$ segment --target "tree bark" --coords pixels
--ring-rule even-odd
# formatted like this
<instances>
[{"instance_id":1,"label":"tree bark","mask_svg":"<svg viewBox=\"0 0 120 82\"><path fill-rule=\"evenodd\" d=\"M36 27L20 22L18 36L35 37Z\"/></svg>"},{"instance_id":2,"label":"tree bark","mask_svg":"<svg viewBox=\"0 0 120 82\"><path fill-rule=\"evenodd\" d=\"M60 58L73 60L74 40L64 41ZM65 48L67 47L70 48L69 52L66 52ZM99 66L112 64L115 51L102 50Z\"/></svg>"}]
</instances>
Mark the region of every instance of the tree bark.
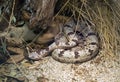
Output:
<instances>
[{"instance_id":1,"label":"tree bark","mask_svg":"<svg viewBox=\"0 0 120 82\"><path fill-rule=\"evenodd\" d=\"M48 26L51 21L54 14L54 11L55 5L57 1L58 0L29 0L31 1L27 0L25 1L27 1L25 7L24 8L25 10L30 9L28 10L32 13L31 14L30 18L29 23L30 28L39 27L44 29Z\"/></svg>"}]
</instances>

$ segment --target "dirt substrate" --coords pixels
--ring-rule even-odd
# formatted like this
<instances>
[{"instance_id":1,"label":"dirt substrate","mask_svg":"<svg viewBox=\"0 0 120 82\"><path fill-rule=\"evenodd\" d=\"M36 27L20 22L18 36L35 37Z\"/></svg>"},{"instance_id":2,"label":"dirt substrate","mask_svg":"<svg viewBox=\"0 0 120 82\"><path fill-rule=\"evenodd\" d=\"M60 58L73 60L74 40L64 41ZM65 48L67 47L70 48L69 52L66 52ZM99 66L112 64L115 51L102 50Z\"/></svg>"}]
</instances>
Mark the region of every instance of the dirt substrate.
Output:
<instances>
[{"instance_id":1,"label":"dirt substrate","mask_svg":"<svg viewBox=\"0 0 120 82\"><path fill-rule=\"evenodd\" d=\"M54 60L51 56L47 57L42 60L34 62L33 61L31 65L27 60L22 61L20 64L5 64L0 66L0 75L3 75L16 78L15 77L20 80L21 80L22 77L23 82L120 82L120 58L119 54L112 56L107 57L104 55L102 54L105 52L100 52L98 56L92 60L81 64L80 63L76 64L71 64L61 63L57 61ZM27 78L27 80L25 81L25 78ZM14 82L19 82L17 81L16 81ZM106 55L108 55L107 53Z\"/></svg>"}]
</instances>

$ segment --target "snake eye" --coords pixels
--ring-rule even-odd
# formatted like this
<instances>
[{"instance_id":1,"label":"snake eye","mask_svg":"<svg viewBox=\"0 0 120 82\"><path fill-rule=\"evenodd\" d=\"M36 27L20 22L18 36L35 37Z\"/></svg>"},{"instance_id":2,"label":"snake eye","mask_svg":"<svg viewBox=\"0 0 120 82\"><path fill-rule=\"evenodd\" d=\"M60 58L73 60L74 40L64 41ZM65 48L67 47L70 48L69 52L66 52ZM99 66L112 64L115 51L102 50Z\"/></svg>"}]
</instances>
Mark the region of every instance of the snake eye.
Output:
<instances>
[{"instance_id":1,"label":"snake eye","mask_svg":"<svg viewBox=\"0 0 120 82\"><path fill-rule=\"evenodd\" d=\"M16 36L14 35L16 34L12 33L10 34L10 38L12 38Z\"/></svg>"}]
</instances>

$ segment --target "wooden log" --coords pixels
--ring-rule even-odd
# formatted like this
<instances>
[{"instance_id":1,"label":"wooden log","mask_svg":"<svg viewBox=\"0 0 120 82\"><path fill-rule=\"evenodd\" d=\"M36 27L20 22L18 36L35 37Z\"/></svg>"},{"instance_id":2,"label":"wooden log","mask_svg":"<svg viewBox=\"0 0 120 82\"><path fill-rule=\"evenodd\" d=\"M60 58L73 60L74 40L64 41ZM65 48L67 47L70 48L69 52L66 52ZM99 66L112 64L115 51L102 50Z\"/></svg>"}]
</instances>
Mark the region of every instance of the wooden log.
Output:
<instances>
[{"instance_id":1,"label":"wooden log","mask_svg":"<svg viewBox=\"0 0 120 82\"><path fill-rule=\"evenodd\" d=\"M55 5L57 1L58 0L25 0L29 2L26 2L25 9L27 10L28 8L31 13L30 19L29 22L29 26L30 28L39 27L45 29L50 23L54 14L54 11Z\"/></svg>"}]
</instances>

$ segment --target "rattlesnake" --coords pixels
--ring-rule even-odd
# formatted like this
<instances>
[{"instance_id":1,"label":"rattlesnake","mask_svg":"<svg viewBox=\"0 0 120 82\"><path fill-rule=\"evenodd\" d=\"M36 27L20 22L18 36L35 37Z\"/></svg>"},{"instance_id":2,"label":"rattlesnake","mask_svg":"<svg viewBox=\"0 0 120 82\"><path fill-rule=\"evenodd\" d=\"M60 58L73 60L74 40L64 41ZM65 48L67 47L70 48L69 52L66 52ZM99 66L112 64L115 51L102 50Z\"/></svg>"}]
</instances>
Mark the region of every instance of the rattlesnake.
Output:
<instances>
[{"instance_id":1,"label":"rattlesnake","mask_svg":"<svg viewBox=\"0 0 120 82\"><path fill-rule=\"evenodd\" d=\"M77 24L74 20L70 20L70 21L64 24L61 32L57 35L56 34L55 41L53 43L48 46L49 47L45 49L41 49L35 52L29 52L28 54L28 58L34 60L38 60L49 54L52 54L53 59L54 59L61 62L68 63L81 63L87 61L91 59L97 55L99 51L99 42L98 37L95 32L91 26L91 25L84 21L77 22Z\"/></svg>"}]
</instances>

